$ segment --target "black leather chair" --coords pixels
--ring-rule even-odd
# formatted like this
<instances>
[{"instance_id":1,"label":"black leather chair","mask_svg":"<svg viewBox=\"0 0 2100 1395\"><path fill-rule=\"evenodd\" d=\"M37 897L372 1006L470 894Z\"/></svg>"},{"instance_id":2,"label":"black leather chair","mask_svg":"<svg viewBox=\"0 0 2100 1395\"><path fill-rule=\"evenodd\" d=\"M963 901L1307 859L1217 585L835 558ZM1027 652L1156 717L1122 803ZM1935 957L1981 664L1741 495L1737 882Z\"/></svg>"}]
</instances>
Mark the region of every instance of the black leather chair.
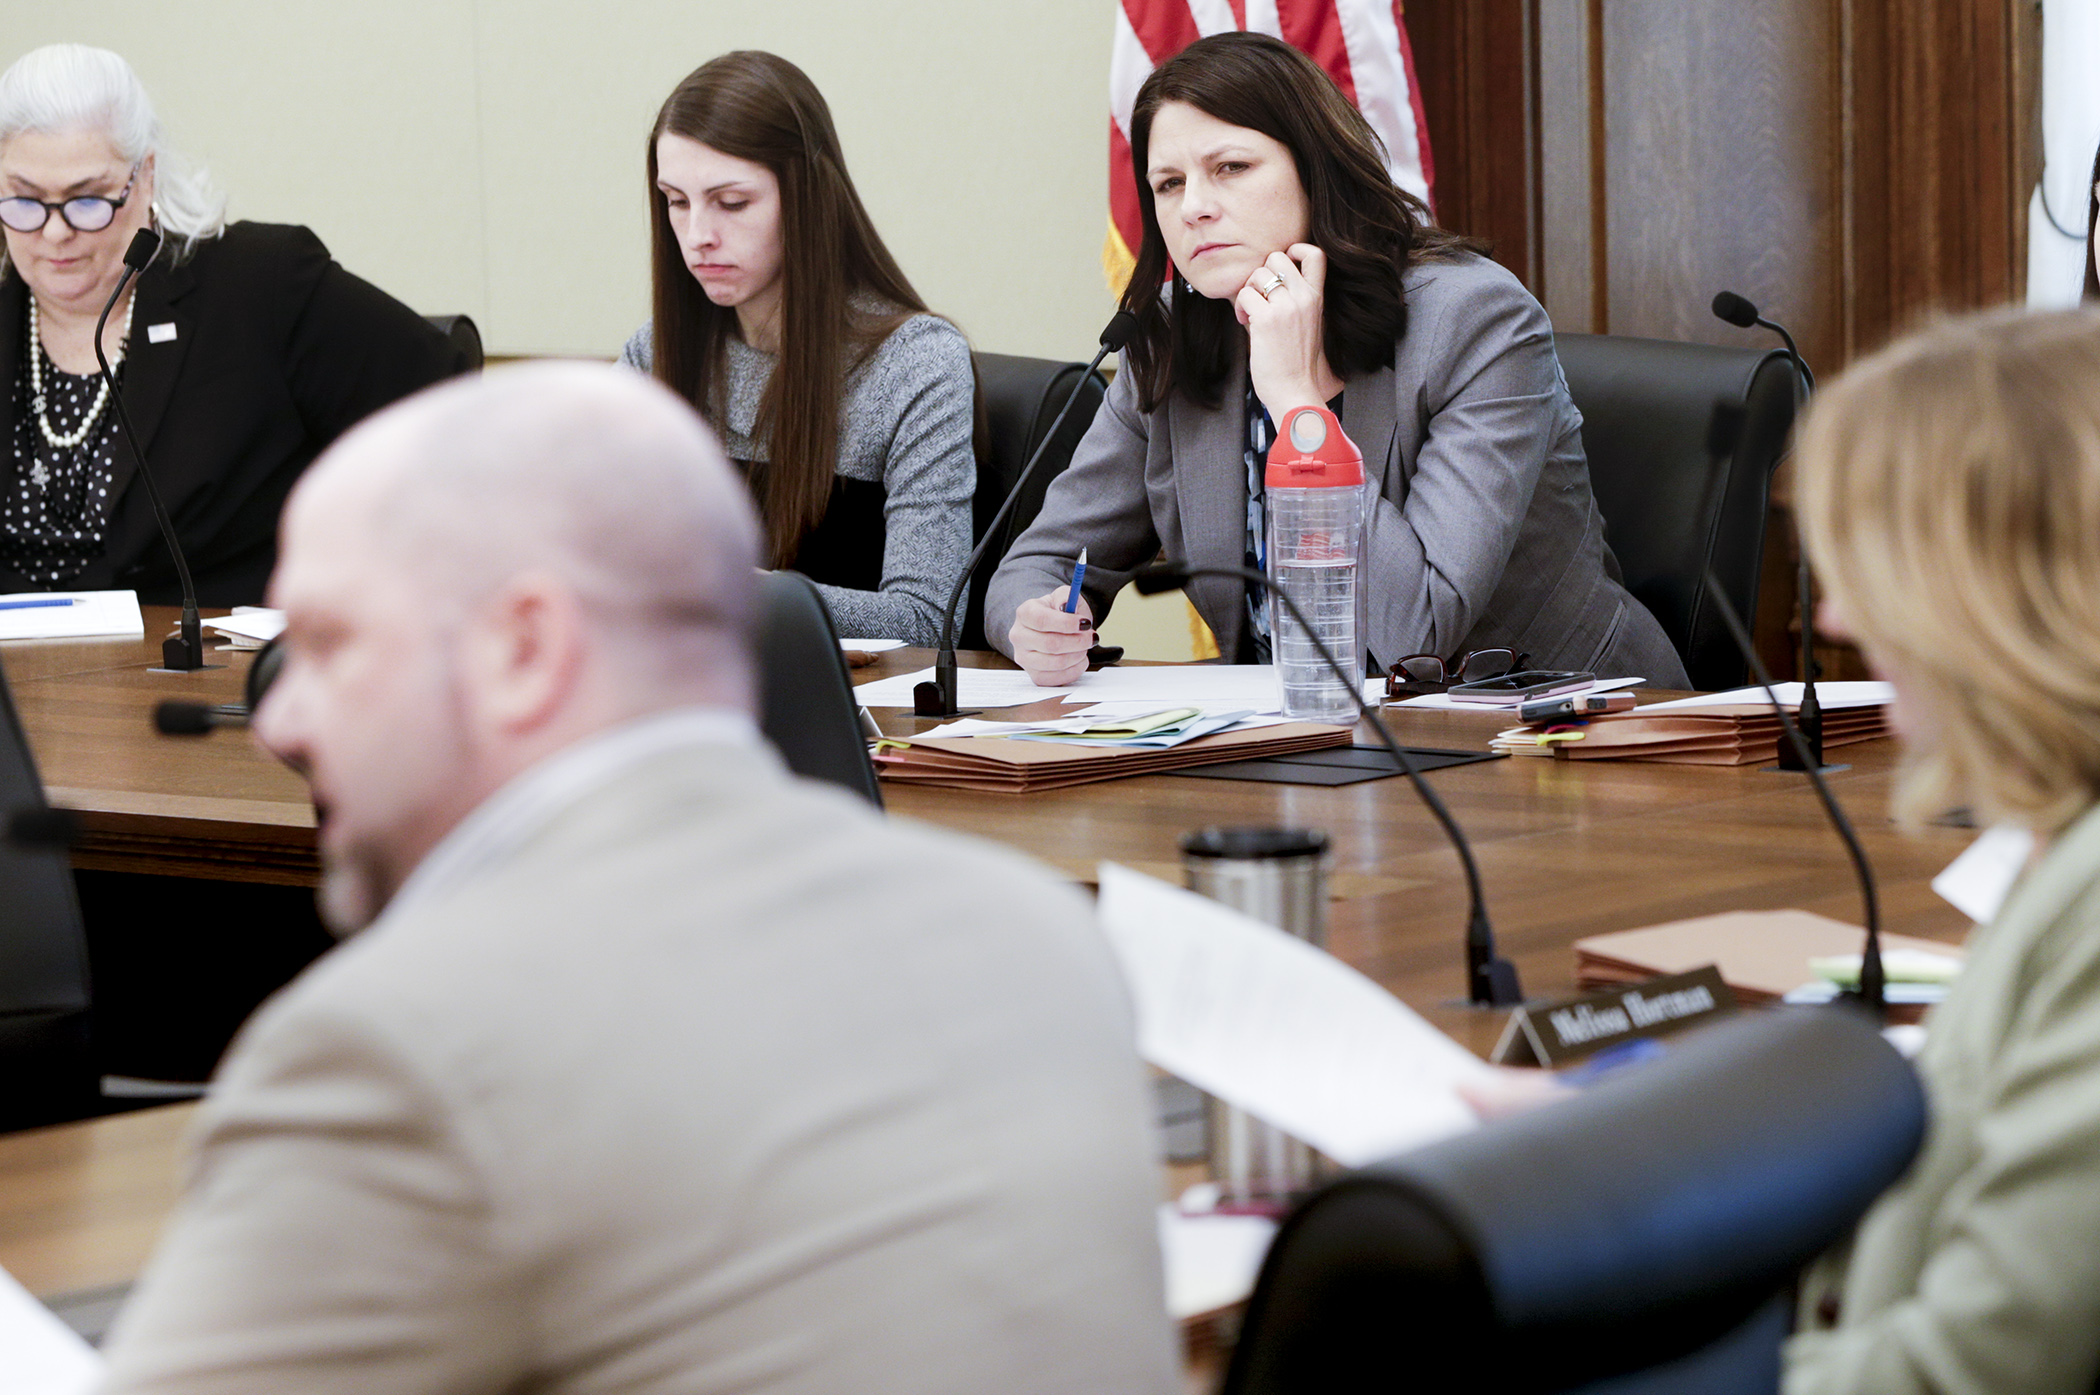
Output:
<instances>
[{"instance_id":1,"label":"black leather chair","mask_svg":"<svg viewBox=\"0 0 2100 1395\"><path fill-rule=\"evenodd\" d=\"M426 320L466 355L468 372L478 372L484 367L484 353L482 340L475 322L467 315L425 315Z\"/></svg>"},{"instance_id":2,"label":"black leather chair","mask_svg":"<svg viewBox=\"0 0 2100 1395\"><path fill-rule=\"evenodd\" d=\"M757 639L761 728L795 773L841 785L882 807L879 785L869 757L848 670L832 621L813 583L796 572L770 572L762 578L762 611Z\"/></svg>"},{"instance_id":3,"label":"black leather chair","mask_svg":"<svg viewBox=\"0 0 2100 1395\"><path fill-rule=\"evenodd\" d=\"M48 807L4 674L0 674L0 1130L25 1128L90 1115L101 1109L97 1068L92 1050L88 951L66 855L57 848L19 846L7 839L4 827L16 814Z\"/></svg>"},{"instance_id":4,"label":"black leather chair","mask_svg":"<svg viewBox=\"0 0 2100 1395\"><path fill-rule=\"evenodd\" d=\"M1780 350L1737 349L1625 337L1561 334L1555 340L1572 398L1584 417L1583 436L1595 495L1628 589L1654 613L1684 661L1695 689L1725 689L1745 682L1746 666L1704 593L1702 579L1709 562L1738 613L1754 625L1771 476L1786 452L1796 410L1797 377L1791 360ZM1726 404L1727 430L1715 432L1715 405Z\"/></svg>"},{"instance_id":5,"label":"black leather chair","mask_svg":"<svg viewBox=\"0 0 2100 1395\"><path fill-rule=\"evenodd\" d=\"M1086 364L978 352L973 358L986 416L988 448L980 454L974 506L973 537L981 540L988 524L1086 368ZM1066 467L1106 394L1107 380L1097 371L1074 405L1026 491L974 571L957 638L959 649L988 649L983 628L983 609L986 587L1006 552L1039 512L1049 483Z\"/></svg>"},{"instance_id":6,"label":"black leather chair","mask_svg":"<svg viewBox=\"0 0 2100 1395\"><path fill-rule=\"evenodd\" d=\"M1750 1014L1678 1040L1663 1060L1626 1070L1581 1096L1343 1177L1304 1202L1282 1225L1263 1266L1223 1388L1227 1395L1392 1389L1729 1395L1777 1390L1786 1291L1803 1264L1844 1236L1869 1204L1905 1170L1923 1137L1927 1108L1917 1077L1861 1013L1826 1007Z\"/></svg>"}]
</instances>

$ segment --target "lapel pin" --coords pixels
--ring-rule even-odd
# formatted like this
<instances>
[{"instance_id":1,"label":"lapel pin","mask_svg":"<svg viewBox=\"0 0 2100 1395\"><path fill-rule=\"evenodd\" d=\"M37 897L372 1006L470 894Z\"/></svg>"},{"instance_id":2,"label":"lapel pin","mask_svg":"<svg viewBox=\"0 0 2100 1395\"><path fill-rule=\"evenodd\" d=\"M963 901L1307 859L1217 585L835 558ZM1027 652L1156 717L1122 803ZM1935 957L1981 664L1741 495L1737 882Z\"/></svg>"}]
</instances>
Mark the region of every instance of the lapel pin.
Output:
<instances>
[{"instance_id":1,"label":"lapel pin","mask_svg":"<svg viewBox=\"0 0 2100 1395\"><path fill-rule=\"evenodd\" d=\"M156 344L174 341L177 336L177 325L171 321L148 326L147 332L148 342Z\"/></svg>"}]
</instances>

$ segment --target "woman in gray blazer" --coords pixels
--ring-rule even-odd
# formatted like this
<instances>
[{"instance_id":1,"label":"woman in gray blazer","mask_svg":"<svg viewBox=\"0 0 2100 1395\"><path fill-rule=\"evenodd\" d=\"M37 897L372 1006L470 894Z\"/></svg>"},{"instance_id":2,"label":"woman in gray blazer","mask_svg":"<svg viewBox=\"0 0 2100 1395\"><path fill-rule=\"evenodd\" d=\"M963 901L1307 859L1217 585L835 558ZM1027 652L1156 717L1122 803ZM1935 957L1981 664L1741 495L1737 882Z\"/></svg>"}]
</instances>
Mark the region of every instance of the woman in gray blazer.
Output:
<instances>
[{"instance_id":1,"label":"woman in gray blazer","mask_svg":"<svg viewBox=\"0 0 2100 1395\"><path fill-rule=\"evenodd\" d=\"M1202 39L1155 69L1138 95L1130 129L1144 231L1123 307L1140 321L1103 407L1039 515L1002 562L987 594L986 632L1040 683L1059 686L1083 672L1092 629L1130 573L1163 552L1194 565L1261 565L1261 468L1276 421L1301 404L1333 404L1380 488L1367 529L1368 658L1381 667L1420 653L1453 660L1478 649L1514 648L1539 667L1581 669L1684 687L1684 667L1655 618L1623 588L1591 490L1578 427L1543 310L1515 279L1462 239L1428 224L1426 207L1392 183L1369 125L1311 59L1268 37L1233 31ZM1228 660L1267 662L1266 604L1237 581L1201 577L1188 590ZM1079 612L1062 611L1073 560L1083 546L1090 555Z\"/></svg>"}]
</instances>

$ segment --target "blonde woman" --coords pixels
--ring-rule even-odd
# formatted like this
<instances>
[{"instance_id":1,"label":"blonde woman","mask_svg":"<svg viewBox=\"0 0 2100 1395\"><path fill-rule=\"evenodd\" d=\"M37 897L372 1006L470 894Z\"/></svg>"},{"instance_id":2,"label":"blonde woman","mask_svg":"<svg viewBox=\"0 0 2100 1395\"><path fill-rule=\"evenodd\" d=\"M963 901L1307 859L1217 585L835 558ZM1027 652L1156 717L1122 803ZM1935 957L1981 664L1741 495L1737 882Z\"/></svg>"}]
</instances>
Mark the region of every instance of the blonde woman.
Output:
<instances>
[{"instance_id":1,"label":"blonde woman","mask_svg":"<svg viewBox=\"0 0 2100 1395\"><path fill-rule=\"evenodd\" d=\"M1862 362L1817 403L1800 448L1800 496L1807 546L1828 590L1830 614L1895 686L1897 723L1905 750L1895 795L1898 816L1911 822L1958 805L2032 832L2037 851L1997 916L1973 933L1964 974L1933 1017L1919 1064L1932 1103L1932 1131L1910 1173L1867 1214L1849 1249L1812 1272L1785 1375L1788 1395L1822 1392L2091 1392L2100 1373L2100 341L2100 313L2090 309L2039 316L2004 314L1946 324Z\"/></svg>"}]
</instances>

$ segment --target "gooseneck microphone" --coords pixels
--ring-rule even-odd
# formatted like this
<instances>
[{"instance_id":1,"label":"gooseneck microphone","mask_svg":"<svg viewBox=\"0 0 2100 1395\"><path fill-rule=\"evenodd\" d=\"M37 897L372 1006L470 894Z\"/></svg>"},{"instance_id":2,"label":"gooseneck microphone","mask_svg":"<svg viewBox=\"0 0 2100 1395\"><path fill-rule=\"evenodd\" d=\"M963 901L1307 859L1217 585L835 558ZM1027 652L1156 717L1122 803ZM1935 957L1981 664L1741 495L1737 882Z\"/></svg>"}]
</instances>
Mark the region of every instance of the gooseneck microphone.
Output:
<instances>
[{"instance_id":1,"label":"gooseneck microphone","mask_svg":"<svg viewBox=\"0 0 2100 1395\"><path fill-rule=\"evenodd\" d=\"M962 599L974 570L1016 506L1028 482L1085 387L1105 356L1122 348L1136 329L1136 318L1130 312L1118 310L1100 334L1099 349L1071 389L1065 403L1019 473L1015 483L964 564L956 580L944 612L940 646L936 658L934 679L914 686L914 714L921 717L953 717L959 714L955 627Z\"/></svg>"},{"instance_id":2,"label":"gooseneck microphone","mask_svg":"<svg viewBox=\"0 0 2100 1395\"><path fill-rule=\"evenodd\" d=\"M123 256L125 270L98 318L94 338L94 348L99 367L154 514L175 565L182 592L182 613L178 632L163 641L163 668L175 671L194 671L206 667L197 596L185 556L141 446L103 346L103 330L124 289L152 260L161 245L161 235L149 226L137 231Z\"/></svg>"},{"instance_id":3,"label":"gooseneck microphone","mask_svg":"<svg viewBox=\"0 0 2100 1395\"><path fill-rule=\"evenodd\" d=\"M1739 328L1763 327L1778 334L1785 344L1788 354L1801 374L1808 393L1812 395L1816 389L1815 377L1799 352L1791 333L1782 325L1762 316L1755 303L1735 292L1724 290L1715 295L1711 304L1712 311L1718 318Z\"/></svg>"},{"instance_id":4,"label":"gooseneck microphone","mask_svg":"<svg viewBox=\"0 0 2100 1395\"><path fill-rule=\"evenodd\" d=\"M224 727L248 727L281 668L286 655L285 646L280 638L270 640L255 654L245 678L243 702L228 704L210 704L170 699L158 703L153 714L153 725L160 734L174 736L199 736Z\"/></svg>"},{"instance_id":5,"label":"gooseneck microphone","mask_svg":"<svg viewBox=\"0 0 2100 1395\"><path fill-rule=\"evenodd\" d=\"M1468 1001L1474 1006L1513 1007L1523 1002L1516 969L1510 961L1497 956L1477 863L1458 823L1411 758L1362 697L1363 679L1353 677L1338 661L1286 588L1275 586L1264 572L1242 566L1197 566L1170 560L1140 568L1131 579L1140 594L1151 595L1180 589L1198 575L1230 578L1261 585L1283 603L1307 638L1311 640L1325 666L1355 698L1360 716L1368 723L1394 761L1396 768L1407 776L1457 852L1466 879L1469 901L1465 946Z\"/></svg>"},{"instance_id":6,"label":"gooseneck microphone","mask_svg":"<svg viewBox=\"0 0 2100 1395\"><path fill-rule=\"evenodd\" d=\"M1704 576L1704 588L1781 722L1784 736L1808 775L1828 819L1845 846L1853 864L1863 902L1865 933L1858 987L1846 995L1857 1000L1879 1019L1886 1017L1886 991L1881 949L1878 894L1871 867L1855 830L1823 778L1820 758L1812 758L1808 742L1778 699L1771 676L1759 656L1746 626L1730 601L1720 581L1709 566Z\"/></svg>"},{"instance_id":7,"label":"gooseneck microphone","mask_svg":"<svg viewBox=\"0 0 2100 1395\"><path fill-rule=\"evenodd\" d=\"M153 723L159 734L175 736L203 735L221 727L247 727L250 723L250 709L244 704L204 704L170 699L160 702L154 710Z\"/></svg>"},{"instance_id":8,"label":"gooseneck microphone","mask_svg":"<svg viewBox=\"0 0 2100 1395\"><path fill-rule=\"evenodd\" d=\"M1799 547L1797 529L1797 602L1801 619L1801 646L1800 667L1803 689L1797 720L1803 737L1802 751L1790 744L1782 745L1777 764L1783 771L1824 766L1822 714L1815 684L1813 580L1805 550ZM1815 378L1785 327L1762 316L1755 304L1738 293L1724 290L1715 295L1711 307L1717 317L1740 328L1763 327L1779 335L1802 380L1804 401L1816 391Z\"/></svg>"}]
</instances>

